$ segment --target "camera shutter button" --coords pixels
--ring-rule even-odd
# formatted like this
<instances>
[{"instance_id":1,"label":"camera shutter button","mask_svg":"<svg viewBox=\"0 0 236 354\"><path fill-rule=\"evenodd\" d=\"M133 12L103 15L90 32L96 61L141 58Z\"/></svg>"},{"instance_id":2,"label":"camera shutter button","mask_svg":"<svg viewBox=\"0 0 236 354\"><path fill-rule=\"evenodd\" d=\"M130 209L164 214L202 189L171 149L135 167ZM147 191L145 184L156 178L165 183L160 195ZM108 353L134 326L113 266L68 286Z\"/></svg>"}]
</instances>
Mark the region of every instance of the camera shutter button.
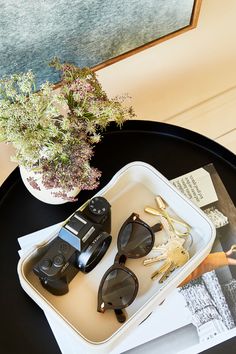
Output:
<instances>
[{"instance_id":1,"label":"camera shutter button","mask_svg":"<svg viewBox=\"0 0 236 354\"><path fill-rule=\"evenodd\" d=\"M53 265L57 267L59 267L63 266L65 262L64 261L64 257L61 255L56 255L53 260Z\"/></svg>"}]
</instances>

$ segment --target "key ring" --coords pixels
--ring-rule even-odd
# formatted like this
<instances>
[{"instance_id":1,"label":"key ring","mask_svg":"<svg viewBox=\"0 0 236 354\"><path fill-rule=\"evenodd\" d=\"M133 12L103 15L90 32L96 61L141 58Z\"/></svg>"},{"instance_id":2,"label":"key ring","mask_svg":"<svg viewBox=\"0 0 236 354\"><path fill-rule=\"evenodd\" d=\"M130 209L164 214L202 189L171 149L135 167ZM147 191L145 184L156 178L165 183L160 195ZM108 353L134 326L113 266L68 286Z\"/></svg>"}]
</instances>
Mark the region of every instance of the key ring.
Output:
<instances>
[{"instance_id":1,"label":"key ring","mask_svg":"<svg viewBox=\"0 0 236 354\"><path fill-rule=\"evenodd\" d=\"M145 207L145 209L144 210L150 214L158 216L164 217L168 223L170 231L172 231L176 236L181 237L185 237L189 236L190 232L190 226L186 223L171 217L166 210L166 205L163 200L159 195L155 199L158 206L158 209L157 209L150 207ZM175 226L175 224L180 225L186 229L186 231L184 232L178 230Z\"/></svg>"}]
</instances>

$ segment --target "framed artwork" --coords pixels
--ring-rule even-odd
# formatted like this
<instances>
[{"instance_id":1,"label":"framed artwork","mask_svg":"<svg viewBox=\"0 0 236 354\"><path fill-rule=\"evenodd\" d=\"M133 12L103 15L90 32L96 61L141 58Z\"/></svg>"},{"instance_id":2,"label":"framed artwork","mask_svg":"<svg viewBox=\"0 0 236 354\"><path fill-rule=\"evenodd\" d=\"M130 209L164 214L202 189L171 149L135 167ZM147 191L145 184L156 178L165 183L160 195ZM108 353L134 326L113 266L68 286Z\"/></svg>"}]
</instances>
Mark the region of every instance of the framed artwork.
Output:
<instances>
[{"instance_id":1,"label":"framed artwork","mask_svg":"<svg viewBox=\"0 0 236 354\"><path fill-rule=\"evenodd\" d=\"M51 0L0 0L1 15L0 20L0 77L17 72L23 72L30 69L36 74L39 85L46 80L54 83L58 82L59 78L53 69L48 66L53 57L57 57L63 62L70 62L81 67L88 66L97 70L159 43L192 28L196 27L202 0L71 0L61 0L57 1Z\"/></svg>"}]
</instances>

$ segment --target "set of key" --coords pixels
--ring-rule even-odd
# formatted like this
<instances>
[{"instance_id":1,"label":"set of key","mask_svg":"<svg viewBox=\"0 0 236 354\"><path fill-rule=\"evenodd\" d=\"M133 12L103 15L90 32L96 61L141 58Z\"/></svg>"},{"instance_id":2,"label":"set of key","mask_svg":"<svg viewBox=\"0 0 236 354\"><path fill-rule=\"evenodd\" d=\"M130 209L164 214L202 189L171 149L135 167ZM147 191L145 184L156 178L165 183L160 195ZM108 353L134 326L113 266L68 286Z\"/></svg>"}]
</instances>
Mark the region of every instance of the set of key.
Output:
<instances>
[{"instance_id":1,"label":"set of key","mask_svg":"<svg viewBox=\"0 0 236 354\"><path fill-rule=\"evenodd\" d=\"M158 252L158 256L155 256L150 258L146 258L143 262L144 266L152 265L155 263L162 262L161 266L152 274L151 279L156 280L157 278L160 284L165 281L174 270L184 265L190 258L189 253L185 247L184 249L184 244L189 236L190 234L190 226L184 222L171 217L168 213L166 209L166 204L160 196L157 196L155 199L157 204L157 208L146 207L145 210L146 212L159 217L165 231L167 235L167 240L164 244L153 247L152 251Z\"/></svg>"}]
</instances>

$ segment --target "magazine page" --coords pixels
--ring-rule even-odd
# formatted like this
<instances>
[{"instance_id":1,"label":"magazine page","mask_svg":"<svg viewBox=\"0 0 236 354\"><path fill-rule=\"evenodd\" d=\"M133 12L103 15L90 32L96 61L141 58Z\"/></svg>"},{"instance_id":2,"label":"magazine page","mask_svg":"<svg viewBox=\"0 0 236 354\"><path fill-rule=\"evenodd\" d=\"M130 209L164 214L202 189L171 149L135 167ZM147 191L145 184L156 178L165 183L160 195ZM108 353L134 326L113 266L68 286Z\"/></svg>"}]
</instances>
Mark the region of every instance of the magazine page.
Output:
<instances>
[{"instance_id":1,"label":"magazine page","mask_svg":"<svg viewBox=\"0 0 236 354\"><path fill-rule=\"evenodd\" d=\"M195 345L196 352L210 347L219 342L227 339L236 335L236 231L236 209L224 185L213 164L209 164L203 168L199 169L194 172L176 179L171 182L178 188L194 202L199 205L211 220L216 228L216 238L211 253L192 276L197 277L179 288L179 293L185 298L186 306L191 314L192 325L193 329L197 335L197 339L200 345ZM186 184L190 179L191 183L186 188ZM215 191L215 197L212 191L213 187ZM211 183L204 183L208 180ZM186 351L190 353L187 347ZM185 186L182 185L186 181Z\"/></svg>"},{"instance_id":2,"label":"magazine page","mask_svg":"<svg viewBox=\"0 0 236 354\"><path fill-rule=\"evenodd\" d=\"M159 354L198 353L224 341L236 335L236 209L213 164L210 164L172 180L173 184L183 193L204 211L216 227L216 238L210 254L185 281L179 288L174 290L164 302L132 335L126 343L126 349L131 348L131 342L141 344L141 338L145 338L142 343L155 338L153 345L157 348ZM133 352L142 352L142 345Z\"/></svg>"},{"instance_id":3,"label":"magazine page","mask_svg":"<svg viewBox=\"0 0 236 354\"><path fill-rule=\"evenodd\" d=\"M197 333L199 342L202 343L216 338L220 334L234 329L231 334L235 333L236 313L236 209L220 177L212 164L210 164L187 176L186 175L172 181L175 186L179 188L184 180L191 180L191 183L183 191L186 195L190 193L193 201L201 207L216 227L216 238L212 248L211 253L202 263L192 275L192 279L179 289L180 294L184 297L187 307L191 314L192 322ZM211 178L210 183L203 183L207 178ZM213 187L216 193L212 192Z\"/></svg>"}]
</instances>

